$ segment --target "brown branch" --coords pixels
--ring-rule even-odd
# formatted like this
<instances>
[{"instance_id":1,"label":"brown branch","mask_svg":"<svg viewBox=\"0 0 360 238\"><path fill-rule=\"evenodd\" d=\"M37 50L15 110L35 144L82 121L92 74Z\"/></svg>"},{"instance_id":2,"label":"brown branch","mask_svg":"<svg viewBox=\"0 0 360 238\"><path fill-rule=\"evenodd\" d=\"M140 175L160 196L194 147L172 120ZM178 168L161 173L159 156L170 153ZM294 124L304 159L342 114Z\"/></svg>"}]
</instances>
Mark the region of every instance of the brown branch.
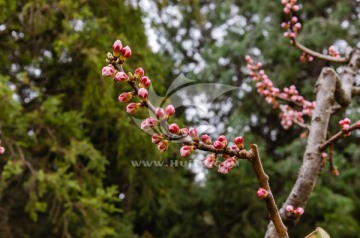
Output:
<instances>
[{"instance_id":1,"label":"brown branch","mask_svg":"<svg viewBox=\"0 0 360 238\"><path fill-rule=\"evenodd\" d=\"M254 154L254 158L251 160L253 169L256 175L259 184L262 189L263 187L266 191L267 189L268 194L264 199L266 206L270 216L271 221L272 221L279 236L279 237L283 238L287 238L289 237L287 231L287 229L283 223L281 218L276 204L272 193L269 184L269 178L267 174L265 172L262 165L259 154L257 145L253 144L251 146L251 150Z\"/></svg>"},{"instance_id":2,"label":"brown branch","mask_svg":"<svg viewBox=\"0 0 360 238\"><path fill-rule=\"evenodd\" d=\"M293 39L294 45L299 49L308 54L320 59L336 63L347 63L349 60L347 58L341 57L335 57L322 54L312 50L306 47L299 42L294 38Z\"/></svg>"},{"instance_id":3,"label":"brown branch","mask_svg":"<svg viewBox=\"0 0 360 238\"><path fill-rule=\"evenodd\" d=\"M316 105L312 117L307 144L303 159L303 164L301 168L296 182L288 198L280 210L281 217L286 224L295 225L301 217L297 216L294 216L286 212L286 206L291 205L294 207L300 207L305 208L307 202L315 186L317 179L324 164L322 160L321 153L318 149L318 146L326 140L327 129L331 113L330 109L335 102L334 99L334 94L336 86L337 78L336 72L333 69L325 67L322 71L316 84ZM280 237L276 234L276 230L273 223L270 223L265 237Z\"/></svg>"},{"instance_id":4,"label":"brown branch","mask_svg":"<svg viewBox=\"0 0 360 238\"><path fill-rule=\"evenodd\" d=\"M352 89L352 96L360 96L360 86L353 86Z\"/></svg>"},{"instance_id":5,"label":"brown branch","mask_svg":"<svg viewBox=\"0 0 360 238\"><path fill-rule=\"evenodd\" d=\"M359 129L360 129L360 121L359 121L355 123L347 129L343 129L333 136L319 146L318 148L320 151L324 151L327 147L333 144L337 141L345 137L343 136L354 130Z\"/></svg>"}]
</instances>

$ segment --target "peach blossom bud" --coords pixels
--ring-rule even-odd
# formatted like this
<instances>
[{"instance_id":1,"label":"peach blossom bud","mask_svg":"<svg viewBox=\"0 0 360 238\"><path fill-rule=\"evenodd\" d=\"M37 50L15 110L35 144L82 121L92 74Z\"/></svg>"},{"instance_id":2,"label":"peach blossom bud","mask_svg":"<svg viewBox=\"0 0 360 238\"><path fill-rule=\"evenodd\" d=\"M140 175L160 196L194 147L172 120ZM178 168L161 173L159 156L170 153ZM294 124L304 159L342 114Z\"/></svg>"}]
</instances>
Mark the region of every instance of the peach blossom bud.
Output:
<instances>
[{"instance_id":1,"label":"peach blossom bud","mask_svg":"<svg viewBox=\"0 0 360 238\"><path fill-rule=\"evenodd\" d=\"M240 137L236 137L234 140L234 142L238 147L242 147L244 142L244 140L242 136L238 136Z\"/></svg>"},{"instance_id":2,"label":"peach blossom bud","mask_svg":"<svg viewBox=\"0 0 360 238\"><path fill-rule=\"evenodd\" d=\"M164 109L160 108L156 108L155 113L155 115L158 116L156 117L160 119L164 118L165 114L165 113Z\"/></svg>"},{"instance_id":3,"label":"peach blossom bud","mask_svg":"<svg viewBox=\"0 0 360 238\"><path fill-rule=\"evenodd\" d=\"M230 170L236 165L236 161L232 156L231 158L227 158L223 163L224 163L224 167L225 166Z\"/></svg>"},{"instance_id":4,"label":"peach blossom bud","mask_svg":"<svg viewBox=\"0 0 360 238\"><path fill-rule=\"evenodd\" d=\"M141 68L137 68L135 71L134 75L136 78L140 78L144 76L144 70Z\"/></svg>"},{"instance_id":5,"label":"peach blossom bud","mask_svg":"<svg viewBox=\"0 0 360 238\"><path fill-rule=\"evenodd\" d=\"M141 87L148 87L151 83L150 79L146 76L142 77L141 77L139 85Z\"/></svg>"},{"instance_id":6,"label":"peach blossom bud","mask_svg":"<svg viewBox=\"0 0 360 238\"><path fill-rule=\"evenodd\" d=\"M113 51L113 55L116 57L119 57L122 47L122 44L120 40L116 40L113 45L112 47Z\"/></svg>"},{"instance_id":7,"label":"peach blossom bud","mask_svg":"<svg viewBox=\"0 0 360 238\"><path fill-rule=\"evenodd\" d=\"M295 209L294 213L298 215L302 215L304 213L304 209L300 207L299 207Z\"/></svg>"},{"instance_id":8,"label":"peach blossom bud","mask_svg":"<svg viewBox=\"0 0 360 238\"><path fill-rule=\"evenodd\" d=\"M298 30L301 29L302 26L301 23L296 23L294 26L294 28Z\"/></svg>"},{"instance_id":9,"label":"peach blossom bud","mask_svg":"<svg viewBox=\"0 0 360 238\"><path fill-rule=\"evenodd\" d=\"M161 152L163 152L167 150L169 145L169 142L166 140L162 140L164 141L160 141L157 145L158 150Z\"/></svg>"},{"instance_id":10,"label":"peach blossom bud","mask_svg":"<svg viewBox=\"0 0 360 238\"><path fill-rule=\"evenodd\" d=\"M222 135L218 137L217 140L226 145L227 144L227 140L225 136L223 135Z\"/></svg>"},{"instance_id":11,"label":"peach blossom bud","mask_svg":"<svg viewBox=\"0 0 360 238\"><path fill-rule=\"evenodd\" d=\"M268 194L267 190L263 189L264 188L259 188L257 192L257 196L262 199L267 197L268 195Z\"/></svg>"},{"instance_id":12,"label":"peach blossom bud","mask_svg":"<svg viewBox=\"0 0 360 238\"><path fill-rule=\"evenodd\" d=\"M163 136L162 136L158 134L154 134L153 136L152 134L152 143L157 144L161 141L163 140Z\"/></svg>"},{"instance_id":13,"label":"peach blossom bud","mask_svg":"<svg viewBox=\"0 0 360 238\"><path fill-rule=\"evenodd\" d=\"M290 12L290 8L286 7L284 7L283 11L285 14L289 14Z\"/></svg>"},{"instance_id":14,"label":"peach blossom bud","mask_svg":"<svg viewBox=\"0 0 360 238\"><path fill-rule=\"evenodd\" d=\"M247 55L246 54L245 59L248 63L252 63L252 60L251 56Z\"/></svg>"},{"instance_id":15,"label":"peach blossom bud","mask_svg":"<svg viewBox=\"0 0 360 238\"><path fill-rule=\"evenodd\" d=\"M286 211L290 213L293 213L294 211L294 207L291 205L287 205L286 207Z\"/></svg>"},{"instance_id":16,"label":"peach blossom bud","mask_svg":"<svg viewBox=\"0 0 360 238\"><path fill-rule=\"evenodd\" d=\"M132 53L130 48L131 47L127 46L121 49L121 55L120 59L123 60L124 60L130 57Z\"/></svg>"},{"instance_id":17,"label":"peach blossom bud","mask_svg":"<svg viewBox=\"0 0 360 238\"><path fill-rule=\"evenodd\" d=\"M218 172L224 174L226 174L230 172L230 169L225 166L224 163L224 162L220 164L218 168Z\"/></svg>"},{"instance_id":18,"label":"peach blossom bud","mask_svg":"<svg viewBox=\"0 0 360 238\"><path fill-rule=\"evenodd\" d=\"M170 124L168 128L169 132L173 133L174 134L179 134L180 130L179 126L175 123L171 124Z\"/></svg>"},{"instance_id":19,"label":"peach blossom bud","mask_svg":"<svg viewBox=\"0 0 360 238\"><path fill-rule=\"evenodd\" d=\"M179 134L182 135L188 135L188 129L186 128L181 128Z\"/></svg>"},{"instance_id":20,"label":"peach blossom bud","mask_svg":"<svg viewBox=\"0 0 360 238\"><path fill-rule=\"evenodd\" d=\"M139 103L129 103L127 107L126 108L127 113L131 114L137 112L140 108L141 104Z\"/></svg>"},{"instance_id":21,"label":"peach blossom bud","mask_svg":"<svg viewBox=\"0 0 360 238\"><path fill-rule=\"evenodd\" d=\"M122 102L127 102L133 97L133 93L131 92L125 92L121 94L120 94L118 98L119 101Z\"/></svg>"},{"instance_id":22,"label":"peach blossom bud","mask_svg":"<svg viewBox=\"0 0 360 238\"><path fill-rule=\"evenodd\" d=\"M182 146L182 148L180 150L180 155L184 157L189 156L194 150L194 146L190 146L184 145L186 146Z\"/></svg>"},{"instance_id":23,"label":"peach blossom bud","mask_svg":"<svg viewBox=\"0 0 360 238\"><path fill-rule=\"evenodd\" d=\"M168 105L165 109L165 115L168 117L170 117L175 114L175 109L173 105Z\"/></svg>"},{"instance_id":24,"label":"peach blossom bud","mask_svg":"<svg viewBox=\"0 0 360 238\"><path fill-rule=\"evenodd\" d=\"M216 141L215 140L213 144L216 149L221 149L225 148L225 145L221 142L217 140Z\"/></svg>"},{"instance_id":25,"label":"peach blossom bud","mask_svg":"<svg viewBox=\"0 0 360 238\"><path fill-rule=\"evenodd\" d=\"M231 148L231 150L238 152L239 151L239 147L236 145L232 145Z\"/></svg>"},{"instance_id":26,"label":"peach blossom bud","mask_svg":"<svg viewBox=\"0 0 360 238\"><path fill-rule=\"evenodd\" d=\"M209 135L205 134L201 136L202 143L203 142L206 144L211 144L211 139Z\"/></svg>"},{"instance_id":27,"label":"peach blossom bud","mask_svg":"<svg viewBox=\"0 0 360 238\"><path fill-rule=\"evenodd\" d=\"M148 93L147 89L143 88L140 88L138 91L138 96L143 99L146 99L148 97Z\"/></svg>"},{"instance_id":28,"label":"peach blossom bud","mask_svg":"<svg viewBox=\"0 0 360 238\"><path fill-rule=\"evenodd\" d=\"M298 22L298 18L295 16L291 18L291 22L293 23L297 23Z\"/></svg>"},{"instance_id":29,"label":"peach blossom bud","mask_svg":"<svg viewBox=\"0 0 360 238\"><path fill-rule=\"evenodd\" d=\"M288 2L288 0L281 0L281 4L286 5Z\"/></svg>"},{"instance_id":30,"label":"peach blossom bud","mask_svg":"<svg viewBox=\"0 0 360 238\"><path fill-rule=\"evenodd\" d=\"M299 10L299 6L298 5L294 5L293 7L292 5L292 10L296 12Z\"/></svg>"},{"instance_id":31,"label":"peach blossom bud","mask_svg":"<svg viewBox=\"0 0 360 238\"><path fill-rule=\"evenodd\" d=\"M148 123L148 120L147 119L145 120L141 123L141 129L144 130L149 130L151 128Z\"/></svg>"},{"instance_id":32,"label":"peach blossom bud","mask_svg":"<svg viewBox=\"0 0 360 238\"><path fill-rule=\"evenodd\" d=\"M105 76L109 77L110 76L114 76L115 72L115 71L114 67L110 64L109 65L102 68L102 75Z\"/></svg>"},{"instance_id":33,"label":"peach blossom bud","mask_svg":"<svg viewBox=\"0 0 360 238\"><path fill-rule=\"evenodd\" d=\"M308 61L311 62L312 62L314 58L312 56L308 56Z\"/></svg>"},{"instance_id":34,"label":"peach blossom bud","mask_svg":"<svg viewBox=\"0 0 360 238\"><path fill-rule=\"evenodd\" d=\"M291 32L293 33L290 33L289 37L291 38L295 38L296 37L296 33L295 32Z\"/></svg>"},{"instance_id":35,"label":"peach blossom bud","mask_svg":"<svg viewBox=\"0 0 360 238\"><path fill-rule=\"evenodd\" d=\"M5 148L1 146L0 147L0 155L4 154L5 152Z\"/></svg>"},{"instance_id":36,"label":"peach blossom bud","mask_svg":"<svg viewBox=\"0 0 360 238\"><path fill-rule=\"evenodd\" d=\"M191 127L190 127L188 131L188 135L193 139L196 140L197 139L198 141L199 136L198 138L198 133L196 129Z\"/></svg>"},{"instance_id":37,"label":"peach blossom bud","mask_svg":"<svg viewBox=\"0 0 360 238\"><path fill-rule=\"evenodd\" d=\"M343 118L344 124L350 124L351 122L352 121L348 118L345 118L344 120Z\"/></svg>"},{"instance_id":38,"label":"peach blossom bud","mask_svg":"<svg viewBox=\"0 0 360 238\"><path fill-rule=\"evenodd\" d=\"M345 124L342 126L343 130L347 130L351 127L350 126L349 124Z\"/></svg>"},{"instance_id":39,"label":"peach blossom bud","mask_svg":"<svg viewBox=\"0 0 360 238\"><path fill-rule=\"evenodd\" d=\"M120 82L127 81L129 78L125 72L117 72L115 76L115 80L116 82Z\"/></svg>"},{"instance_id":40,"label":"peach blossom bud","mask_svg":"<svg viewBox=\"0 0 360 238\"><path fill-rule=\"evenodd\" d=\"M290 36L290 32L284 32L283 35L284 37L289 38Z\"/></svg>"},{"instance_id":41,"label":"peach blossom bud","mask_svg":"<svg viewBox=\"0 0 360 238\"><path fill-rule=\"evenodd\" d=\"M210 168L209 169L214 167L216 161L216 157L215 154L210 154L209 156L205 157L204 161L203 162L203 163L206 168Z\"/></svg>"},{"instance_id":42,"label":"peach blossom bud","mask_svg":"<svg viewBox=\"0 0 360 238\"><path fill-rule=\"evenodd\" d=\"M329 157L328 156L326 152L322 152L321 157L325 159L325 158Z\"/></svg>"}]
</instances>

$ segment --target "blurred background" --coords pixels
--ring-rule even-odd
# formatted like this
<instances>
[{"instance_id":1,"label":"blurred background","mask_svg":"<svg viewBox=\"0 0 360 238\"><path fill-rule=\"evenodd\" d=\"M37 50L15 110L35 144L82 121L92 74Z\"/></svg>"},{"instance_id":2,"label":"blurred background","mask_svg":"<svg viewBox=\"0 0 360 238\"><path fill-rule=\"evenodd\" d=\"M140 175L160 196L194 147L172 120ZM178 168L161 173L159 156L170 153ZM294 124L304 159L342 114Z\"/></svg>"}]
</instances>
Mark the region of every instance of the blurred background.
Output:
<instances>
[{"instance_id":1,"label":"blurred background","mask_svg":"<svg viewBox=\"0 0 360 238\"><path fill-rule=\"evenodd\" d=\"M165 161L188 160L179 157L180 144L173 144L167 152L161 154L151 142L149 135L141 131L125 111L125 105L116 101L119 93L129 88L124 84L114 84L111 79L101 78L101 69L105 64L105 57L116 38L131 47L133 54L124 66L126 71L132 71L141 66L152 81L156 93L163 97L174 79L181 74L197 82L210 83L216 82L237 87L219 97L212 104L207 115L199 118L193 108L178 108L175 121L184 126L197 126L200 120L215 126L212 136L224 134L231 138L238 135L244 136L246 148L251 142L259 145L262 159L278 205L284 202L296 179L306 143L306 135L300 136L303 130L295 127L285 130L281 127L277 110L272 109L256 92L255 85L246 75L244 55L250 54L265 65L266 72L279 88L294 84L308 100L314 100L313 87L322 68L328 64L322 60L300 63L301 52L290 45L279 24L285 19L280 1L232 1L192 0L182 1L56 0L36 0L30 1L0 0L0 140L7 151L0 158L0 237L8 238L29 237L33 238L54 237L124 237L129 238L174 237L263 237L269 220L263 202L256 197L257 183L249 163L241 161L240 166L226 175L219 174L216 169L210 170L188 166L132 167L131 160ZM333 237L360 237L360 167L359 132L335 145L335 163L341 173L337 178L329 174L327 164L298 226L290 230L290 237L303 237L320 225ZM346 46L360 47L360 0L302 0L298 16L303 26L299 38L302 43L317 51L325 53L330 45L334 45L343 53ZM354 121L360 117L358 97L347 110L340 112L332 118L329 132L333 134L339 130L338 121L346 116ZM195 154L190 160L199 160L202 154ZM343 68L333 65L340 74ZM190 96L184 99L193 100Z\"/></svg>"}]
</instances>

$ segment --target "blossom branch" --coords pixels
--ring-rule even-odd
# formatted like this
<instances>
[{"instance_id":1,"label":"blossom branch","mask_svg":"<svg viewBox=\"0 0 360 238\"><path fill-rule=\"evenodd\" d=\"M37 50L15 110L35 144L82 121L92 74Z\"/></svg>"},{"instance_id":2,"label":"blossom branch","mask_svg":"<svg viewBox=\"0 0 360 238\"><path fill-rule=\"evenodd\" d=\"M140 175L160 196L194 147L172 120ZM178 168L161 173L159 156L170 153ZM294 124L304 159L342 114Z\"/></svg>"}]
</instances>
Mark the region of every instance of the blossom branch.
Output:
<instances>
[{"instance_id":1,"label":"blossom branch","mask_svg":"<svg viewBox=\"0 0 360 238\"><path fill-rule=\"evenodd\" d=\"M344 128L336 134L323 143L318 147L320 151L324 151L327 147L333 144L337 141L345 137L346 136L348 136L351 131L358 129L360 129L360 121L358 121L352 125L348 127Z\"/></svg>"},{"instance_id":2,"label":"blossom branch","mask_svg":"<svg viewBox=\"0 0 360 238\"><path fill-rule=\"evenodd\" d=\"M327 55L322 54L312 50L306 47L299 42L294 38L292 38L292 40L295 46L302 51L314 57L324 60L336 63L347 63L349 60L344 57L335 57Z\"/></svg>"},{"instance_id":3,"label":"blossom branch","mask_svg":"<svg viewBox=\"0 0 360 238\"><path fill-rule=\"evenodd\" d=\"M273 223L278 234L280 238L285 238L289 237L287 231L287 229L283 223L281 218L276 204L272 193L269 184L269 178L267 174L266 174L264 170L261 162L257 145L254 144L250 145L252 151L255 157L251 160L253 169L257 178L259 184L261 188L258 191L258 197L263 196L263 198L270 216L270 218Z\"/></svg>"}]
</instances>

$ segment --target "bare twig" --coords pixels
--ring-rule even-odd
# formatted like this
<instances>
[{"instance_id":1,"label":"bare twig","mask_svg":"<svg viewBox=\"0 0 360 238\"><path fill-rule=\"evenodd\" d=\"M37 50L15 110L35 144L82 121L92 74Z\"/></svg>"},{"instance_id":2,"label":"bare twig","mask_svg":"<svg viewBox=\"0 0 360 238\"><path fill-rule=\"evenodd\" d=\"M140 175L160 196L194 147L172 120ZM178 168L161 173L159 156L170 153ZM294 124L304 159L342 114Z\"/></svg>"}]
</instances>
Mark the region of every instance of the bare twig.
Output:
<instances>
[{"instance_id":1,"label":"bare twig","mask_svg":"<svg viewBox=\"0 0 360 238\"><path fill-rule=\"evenodd\" d=\"M343 57L335 57L322 54L312 50L306 47L299 42L294 38L293 39L294 45L301 50L306 53L313 56L314 57L324 60L336 63L347 63L349 60Z\"/></svg>"},{"instance_id":2,"label":"bare twig","mask_svg":"<svg viewBox=\"0 0 360 238\"><path fill-rule=\"evenodd\" d=\"M287 231L287 229L283 223L281 218L276 204L272 193L268 182L269 181L269 177L268 176L264 171L260 158L257 145L253 144L251 146L251 150L254 154L254 158L251 160L254 172L255 172L258 182L261 188L263 188L267 190L268 194L264 199L266 206L270 216L271 221L272 221L279 236L279 237L283 238L287 238L289 237Z\"/></svg>"}]
</instances>

